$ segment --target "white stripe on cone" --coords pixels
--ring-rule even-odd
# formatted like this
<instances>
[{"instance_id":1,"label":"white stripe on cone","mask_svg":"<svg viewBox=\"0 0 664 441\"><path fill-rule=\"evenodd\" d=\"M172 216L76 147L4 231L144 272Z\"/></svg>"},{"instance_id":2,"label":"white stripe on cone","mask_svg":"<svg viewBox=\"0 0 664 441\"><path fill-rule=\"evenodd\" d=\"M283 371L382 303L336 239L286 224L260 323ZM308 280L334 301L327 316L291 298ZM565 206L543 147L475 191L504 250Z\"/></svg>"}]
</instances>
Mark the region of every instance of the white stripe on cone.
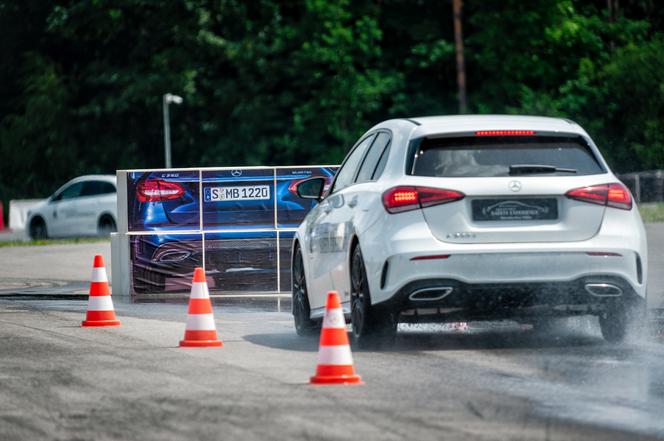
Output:
<instances>
[{"instance_id":1,"label":"white stripe on cone","mask_svg":"<svg viewBox=\"0 0 664 441\"><path fill-rule=\"evenodd\" d=\"M206 282L195 282L192 284L191 295L190 293L190 298L209 298L209 294L207 284Z\"/></svg>"},{"instance_id":2,"label":"white stripe on cone","mask_svg":"<svg viewBox=\"0 0 664 441\"><path fill-rule=\"evenodd\" d=\"M343 311L341 308L334 308L326 311L323 322L323 328L335 328L339 329L341 328L345 329L346 327Z\"/></svg>"},{"instance_id":3,"label":"white stripe on cone","mask_svg":"<svg viewBox=\"0 0 664 441\"><path fill-rule=\"evenodd\" d=\"M112 300L110 296L89 296L88 303L88 311L113 311L114 309Z\"/></svg>"},{"instance_id":4,"label":"white stripe on cone","mask_svg":"<svg viewBox=\"0 0 664 441\"><path fill-rule=\"evenodd\" d=\"M213 314L189 314L187 318L186 325L186 330L192 330L190 331L201 330L216 330Z\"/></svg>"},{"instance_id":5,"label":"white stripe on cone","mask_svg":"<svg viewBox=\"0 0 664 441\"><path fill-rule=\"evenodd\" d=\"M352 354L348 345L343 345L339 346L320 346L318 356L318 365L342 365L347 366L353 364Z\"/></svg>"},{"instance_id":6,"label":"white stripe on cone","mask_svg":"<svg viewBox=\"0 0 664 441\"><path fill-rule=\"evenodd\" d=\"M104 267L101 267L97 268L93 268L93 270L91 280L93 282L108 282L106 272Z\"/></svg>"}]
</instances>

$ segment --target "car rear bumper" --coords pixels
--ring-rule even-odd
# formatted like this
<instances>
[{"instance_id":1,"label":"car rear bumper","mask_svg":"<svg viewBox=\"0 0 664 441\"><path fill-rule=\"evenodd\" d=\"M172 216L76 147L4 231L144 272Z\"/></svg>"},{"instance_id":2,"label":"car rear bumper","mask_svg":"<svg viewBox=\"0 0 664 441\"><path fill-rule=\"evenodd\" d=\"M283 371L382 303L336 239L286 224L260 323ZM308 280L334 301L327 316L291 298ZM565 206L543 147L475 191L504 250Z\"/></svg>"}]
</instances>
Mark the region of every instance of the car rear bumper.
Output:
<instances>
[{"instance_id":1,"label":"car rear bumper","mask_svg":"<svg viewBox=\"0 0 664 441\"><path fill-rule=\"evenodd\" d=\"M588 294L579 280L595 280L599 283L618 279L620 290L645 298L646 293L645 284L644 265L639 254L631 249L603 249L609 255L597 254L598 250L588 251L494 252L453 253L445 254L439 250L432 250L424 252L409 252L392 256L385 261L380 270L372 280L372 298L374 303L381 303L400 296L409 288L430 280L452 280L455 286L499 286L498 292L504 292L510 286L529 287L558 287L553 290L578 291L583 294ZM439 256L433 259L413 260L423 256ZM541 289L542 296L550 295L551 289Z\"/></svg>"},{"instance_id":2,"label":"car rear bumper","mask_svg":"<svg viewBox=\"0 0 664 441\"><path fill-rule=\"evenodd\" d=\"M634 304L644 300L632 288L629 282L618 276L605 274L587 275L571 281L558 282L544 281L497 283L468 283L453 279L425 279L411 282L402 287L394 296L377 305L401 313L400 321L407 322L502 319L550 316L564 316L588 314L599 314L608 307L617 303Z\"/></svg>"}]
</instances>

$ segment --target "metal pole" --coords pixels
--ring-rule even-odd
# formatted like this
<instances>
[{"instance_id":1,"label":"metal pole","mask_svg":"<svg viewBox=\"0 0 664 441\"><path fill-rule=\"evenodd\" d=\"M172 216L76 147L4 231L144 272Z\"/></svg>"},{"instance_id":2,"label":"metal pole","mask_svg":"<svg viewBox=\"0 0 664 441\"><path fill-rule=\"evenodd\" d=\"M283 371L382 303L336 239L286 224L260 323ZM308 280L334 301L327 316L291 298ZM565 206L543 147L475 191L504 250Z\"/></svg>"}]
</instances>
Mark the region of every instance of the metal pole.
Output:
<instances>
[{"instance_id":1,"label":"metal pole","mask_svg":"<svg viewBox=\"0 0 664 441\"><path fill-rule=\"evenodd\" d=\"M453 0L454 29L457 73L458 96L459 106L459 113L467 113L466 83L464 53L462 30L461 11L462 13L462 0Z\"/></svg>"},{"instance_id":2,"label":"metal pole","mask_svg":"<svg viewBox=\"0 0 664 441\"><path fill-rule=\"evenodd\" d=\"M163 94L163 109L164 131L165 160L165 166L167 169L172 167L171 158L170 126L169 103L169 94Z\"/></svg>"}]
</instances>

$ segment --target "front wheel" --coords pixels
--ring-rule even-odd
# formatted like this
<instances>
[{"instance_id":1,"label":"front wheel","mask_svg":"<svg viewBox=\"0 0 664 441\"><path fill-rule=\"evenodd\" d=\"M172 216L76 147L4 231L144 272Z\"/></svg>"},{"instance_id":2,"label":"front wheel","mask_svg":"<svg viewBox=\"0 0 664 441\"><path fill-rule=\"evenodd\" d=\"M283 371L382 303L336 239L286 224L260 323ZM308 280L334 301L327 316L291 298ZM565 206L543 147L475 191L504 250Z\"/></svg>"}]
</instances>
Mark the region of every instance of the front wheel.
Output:
<instances>
[{"instance_id":1,"label":"front wheel","mask_svg":"<svg viewBox=\"0 0 664 441\"><path fill-rule=\"evenodd\" d=\"M307 292L306 279L301 251L297 246L293 260L292 273L292 311L294 318L294 322L296 333L301 336L314 335L319 330L319 323L310 319L310 306Z\"/></svg>"},{"instance_id":2,"label":"front wheel","mask_svg":"<svg viewBox=\"0 0 664 441\"><path fill-rule=\"evenodd\" d=\"M47 228L45 223L43 219L38 217L31 221L29 230L30 238L33 240L42 240L48 238Z\"/></svg>"},{"instance_id":3,"label":"front wheel","mask_svg":"<svg viewBox=\"0 0 664 441\"><path fill-rule=\"evenodd\" d=\"M362 253L359 244L354 250L351 261L351 316L353 341L360 348L368 349L392 345L395 340L397 328L397 321L394 313L390 311L381 309L371 305L371 300Z\"/></svg>"}]
</instances>

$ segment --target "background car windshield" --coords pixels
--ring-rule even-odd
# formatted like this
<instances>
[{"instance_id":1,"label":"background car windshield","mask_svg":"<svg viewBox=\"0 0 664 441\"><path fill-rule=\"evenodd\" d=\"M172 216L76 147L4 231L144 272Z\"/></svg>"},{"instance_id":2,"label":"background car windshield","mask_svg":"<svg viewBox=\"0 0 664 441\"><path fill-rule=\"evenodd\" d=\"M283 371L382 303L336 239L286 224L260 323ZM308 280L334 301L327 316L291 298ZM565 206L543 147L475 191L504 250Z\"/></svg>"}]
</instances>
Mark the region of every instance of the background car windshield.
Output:
<instances>
[{"instance_id":1,"label":"background car windshield","mask_svg":"<svg viewBox=\"0 0 664 441\"><path fill-rule=\"evenodd\" d=\"M536 174L532 176L571 175L588 175L604 173L603 169L588 146L579 138L544 137L462 137L460 138L428 139L424 140L418 150L413 169L412 175L440 177L489 177L510 176L510 165L544 165L577 170L573 174L566 172Z\"/></svg>"}]
</instances>

